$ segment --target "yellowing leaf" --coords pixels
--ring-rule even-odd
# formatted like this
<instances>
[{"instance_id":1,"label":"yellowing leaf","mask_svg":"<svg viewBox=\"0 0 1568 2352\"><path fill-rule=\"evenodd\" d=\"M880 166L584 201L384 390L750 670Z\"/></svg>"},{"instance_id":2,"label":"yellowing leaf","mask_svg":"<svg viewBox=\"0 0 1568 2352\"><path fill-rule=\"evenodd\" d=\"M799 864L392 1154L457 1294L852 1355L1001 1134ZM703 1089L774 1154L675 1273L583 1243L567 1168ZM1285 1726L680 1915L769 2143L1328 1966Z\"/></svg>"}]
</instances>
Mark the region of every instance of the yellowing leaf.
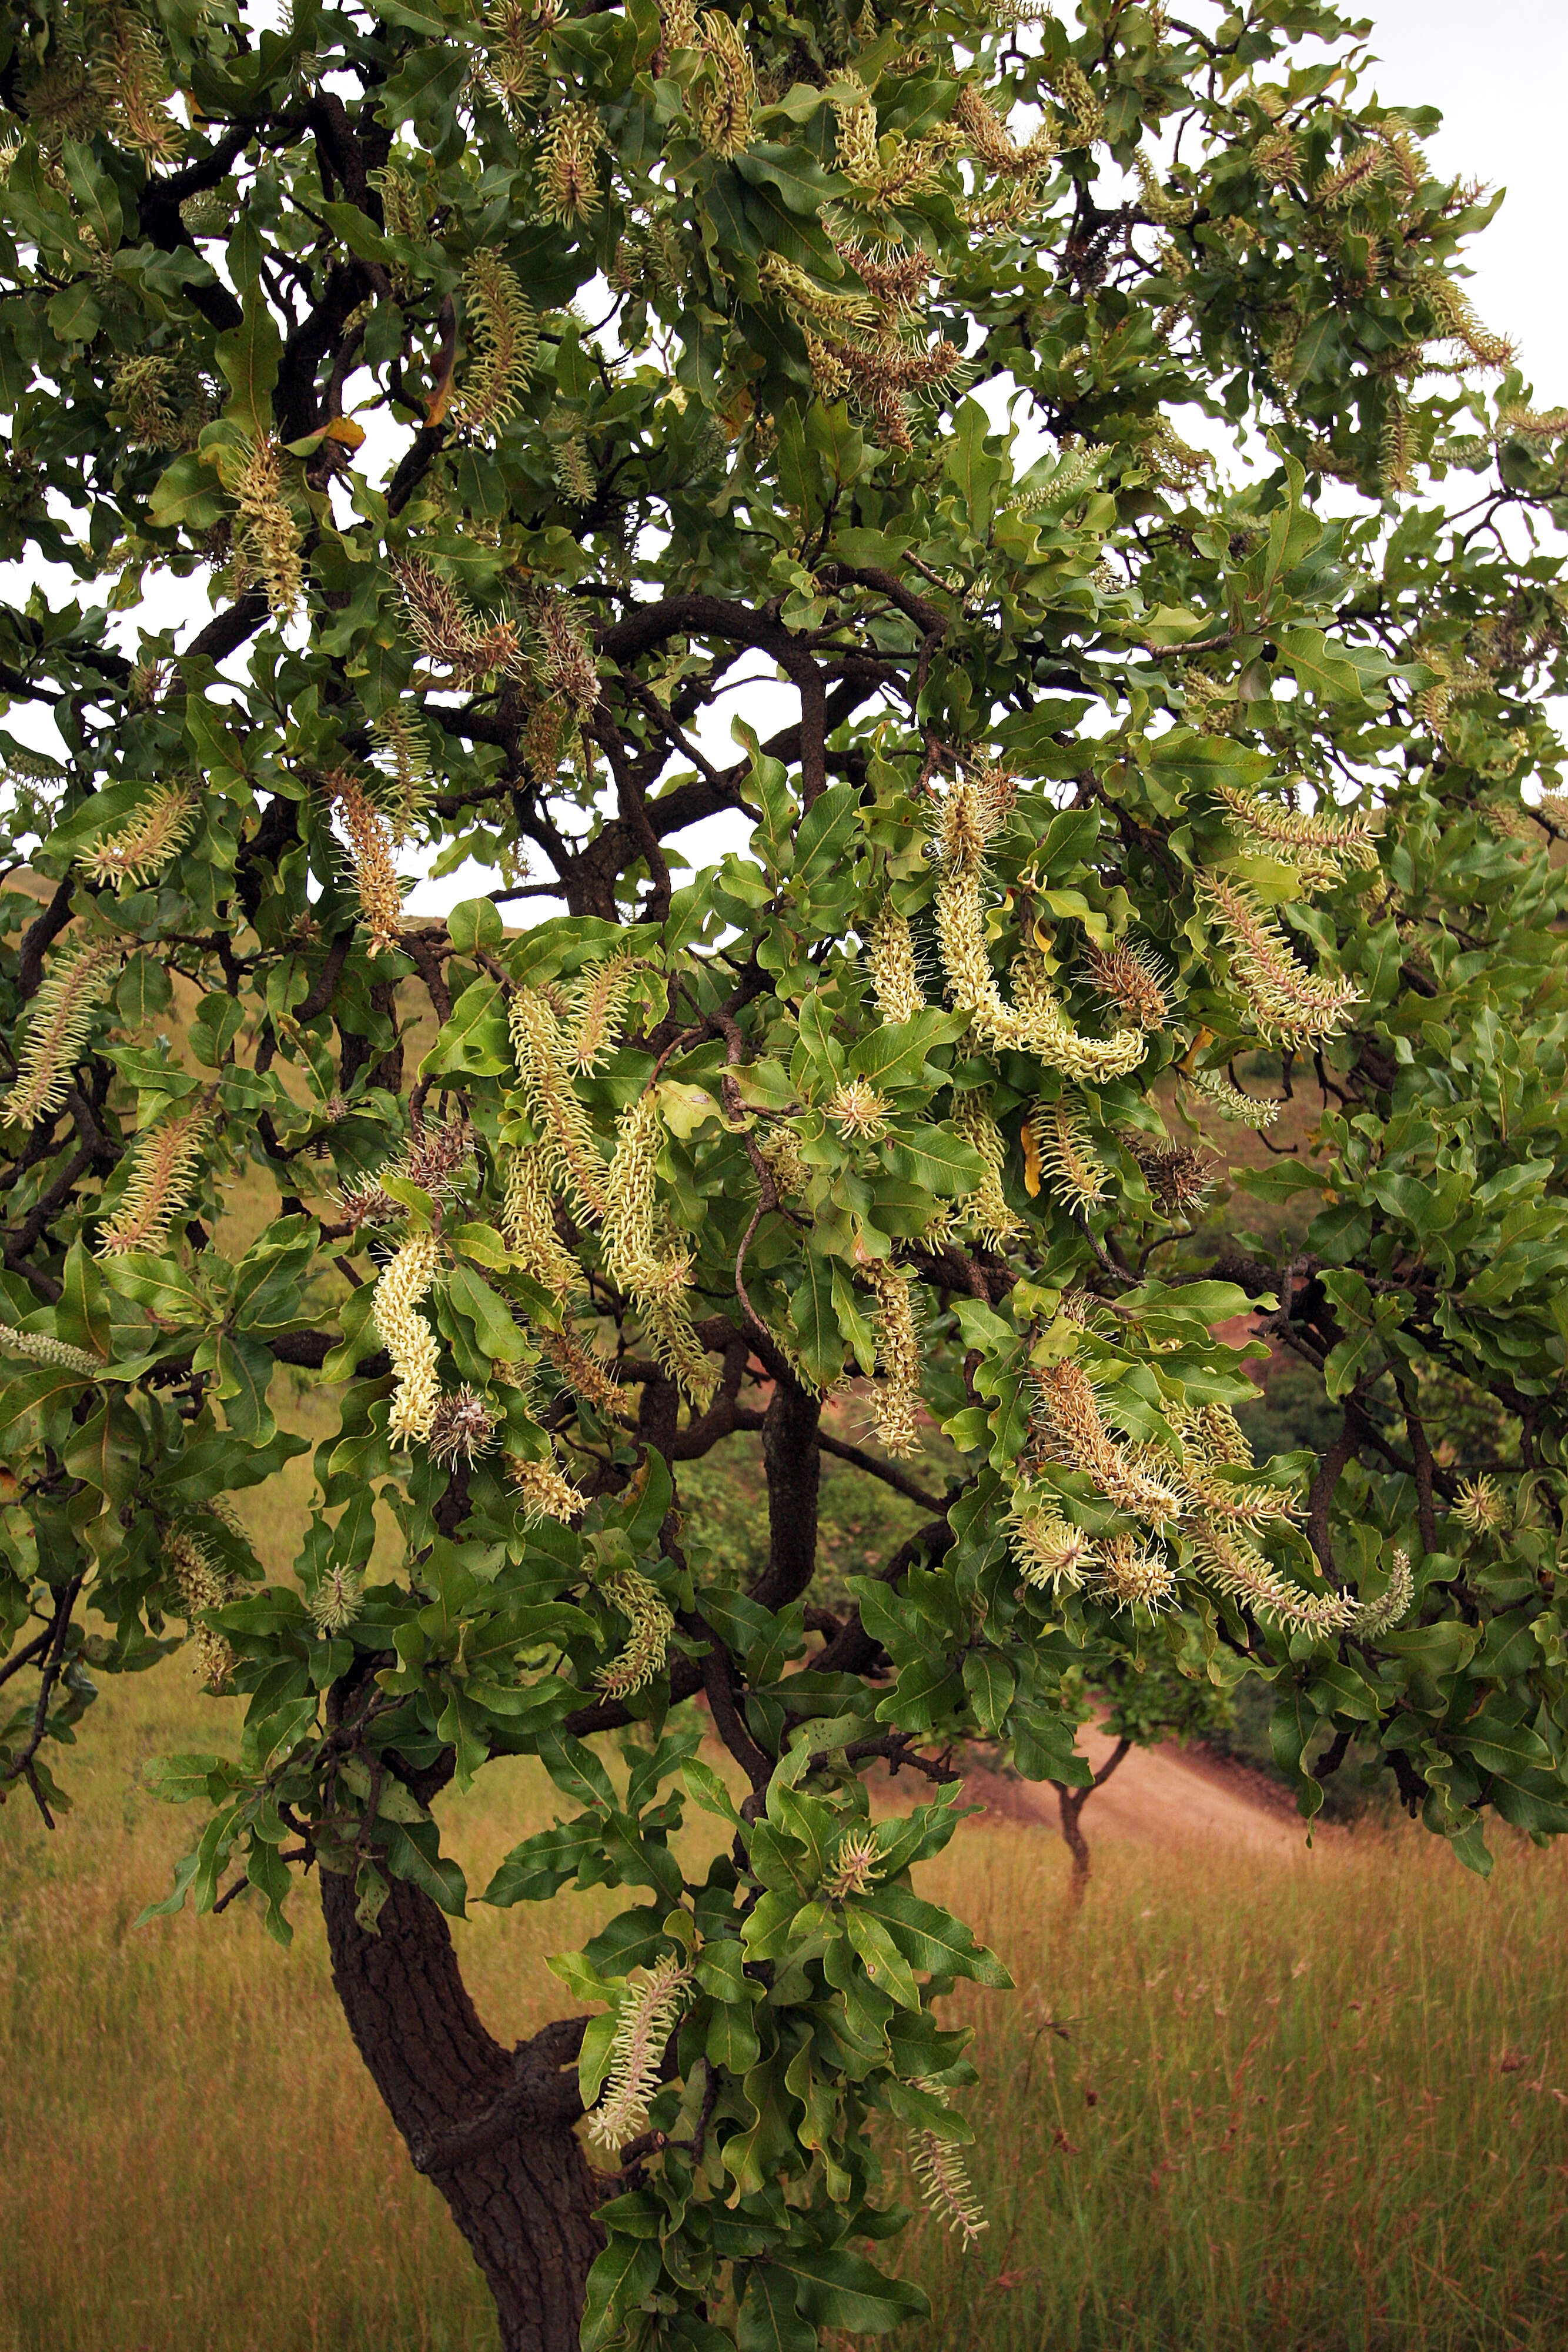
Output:
<instances>
[{"instance_id":1,"label":"yellowing leaf","mask_svg":"<svg viewBox=\"0 0 1568 2352\"><path fill-rule=\"evenodd\" d=\"M1041 1188L1041 1169L1040 1157L1031 1121L1026 1119L1019 1133L1024 1155L1024 1180L1027 1192L1031 1198L1038 1197Z\"/></svg>"}]
</instances>

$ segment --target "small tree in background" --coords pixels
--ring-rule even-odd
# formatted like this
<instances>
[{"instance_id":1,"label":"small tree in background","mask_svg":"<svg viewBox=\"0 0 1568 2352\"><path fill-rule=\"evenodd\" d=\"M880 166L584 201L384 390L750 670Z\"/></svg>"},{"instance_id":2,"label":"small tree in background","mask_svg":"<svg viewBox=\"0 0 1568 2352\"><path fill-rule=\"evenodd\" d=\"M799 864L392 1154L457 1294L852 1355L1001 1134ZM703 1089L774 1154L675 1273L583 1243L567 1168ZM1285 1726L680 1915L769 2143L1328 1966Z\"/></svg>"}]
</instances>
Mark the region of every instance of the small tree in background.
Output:
<instances>
[{"instance_id":1,"label":"small tree in background","mask_svg":"<svg viewBox=\"0 0 1568 2352\"><path fill-rule=\"evenodd\" d=\"M1357 90L1358 33L1320 0L1248 0L1230 13L1082 0L1081 32L1028 9L521 4L23 0L0 28L5 555L47 558L80 582L0 613L11 784L3 1006L5 1779L54 1818L57 1755L103 1673L136 1669L183 1637L204 1681L248 1703L238 1750L165 1759L158 1785L201 1815L168 1908L255 1891L277 1937L304 1886L319 1894L347 2021L415 2162L440 2188L495 2292L506 2346L789 2347L894 2323L920 2299L865 2250L896 2231L877 2150L907 2133L934 2205L967 2239L964 2036L941 2022L947 1990L1004 1971L911 1877L954 1829L954 1743L992 1737L1024 1774L1082 1786L1069 1681L1090 1644L1263 1677L1309 1814L1314 1735L1370 1728L1413 1811L1479 1868L1488 1809L1538 1835L1568 1827L1562 1624L1564 890L1551 727L1565 634L1556 562L1502 528L1558 515L1568 414L1537 411L1454 266L1490 200L1433 174L1418 142L1436 120ZM449 1926L471 1898L429 1808L510 1754L543 1761L562 1818L507 1856L482 1899L500 1906L611 1885L623 1907L559 1969L564 2013L514 2052L476 2017ZM847 1458L923 1503L922 1527L833 1611L812 1600L823 1396L861 1375L879 1444ZM1254 1463L1233 1413L1251 1391L1214 1327L1249 1310L1321 1381L1336 1428L1322 1454ZM278 1361L313 1376L331 1411L292 1580L266 1584L233 1497L266 1508L300 1441L268 1400ZM743 1587L682 1506L685 1466L760 1431L769 1558ZM1505 1409L1518 1453L1457 1473L1427 1400L1460 1392ZM494 885L439 922L407 918L400 875L476 861ZM892 1761L926 1776L931 1801L873 1826L865 1776ZM690 874L679 837L721 814L746 845ZM672 1843L689 1806L713 1821L714 1858L690 1881ZM956 1449L951 1481L907 1468L925 1412ZM266 1202L248 1246L222 1211L242 1174ZM567 911L507 932L536 894ZM1279 1087L1236 1076L1268 1047Z\"/></svg>"},{"instance_id":2,"label":"small tree in background","mask_svg":"<svg viewBox=\"0 0 1568 2352\"><path fill-rule=\"evenodd\" d=\"M1111 1655L1103 1665L1063 1677L1064 1699L1078 1685L1077 1720L1090 1721L1115 1744L1087 1780L1057 1781L1059 1822L1071 1860L1067 1901L1073 1911L1082 1906L1092 1874L1091 1851L1082 1825L1082 1811L1091 1798L1110 1780L1134 1748L1152 1748L1172 1741L1183 1743L1229 1728L1234 1716L1228 1689L1212 1683L1198 1665L1175 1660L1167 1648L1151 1648L1142 1654L1123 1652ZM1184 1824L1173 1808L1170 1825L1179 1834Z\"/></svg>"}]
</instances>

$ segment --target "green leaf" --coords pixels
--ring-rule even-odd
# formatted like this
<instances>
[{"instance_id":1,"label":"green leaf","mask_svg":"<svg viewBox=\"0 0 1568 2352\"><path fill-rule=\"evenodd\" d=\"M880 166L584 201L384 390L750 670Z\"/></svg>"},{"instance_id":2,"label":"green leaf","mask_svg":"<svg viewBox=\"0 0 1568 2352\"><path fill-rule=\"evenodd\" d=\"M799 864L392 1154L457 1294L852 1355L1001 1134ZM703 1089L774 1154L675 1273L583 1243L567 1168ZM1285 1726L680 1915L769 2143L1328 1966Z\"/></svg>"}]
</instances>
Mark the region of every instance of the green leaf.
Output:
<instances>
[{"instance_id":1,"label":"green leaf","mask_svg":"<svg viewBox=\"0 0 1568 2352\"><path fill-rule=\"evenodd\" d=\"M555 1785L580 1804L607 1813L617 1810L614 1790L601 1761L584 1743L570 1735L548 1733L539 1738L538 1754Z\"/></svg>"},{"instance_id":2,"label":"green leaf","mask_svg":"<svg viewBox=\"0 0 1568 2352\"><path fill-rule=\"evenodd\" d=\"M861 1039L848 1056L847 1076L862 1077L885 1092L922 1084L927 1054L944 1043L953 1042L967 1026L966 1017L927 1010L901 1024L884 1023Z\"/></svg>"},{"instance_id":3,"label":"green leaf","mask_svg":"<svg viewBox=\"0 0 1568 2352\"><path fill-rule=\"evenodd\" d=\"M800 2309L818 2326L867 2333L884 2333L906 2319L929 2317L931 2306L922 2290L904 2281L886 2277L863 2258L842 2247L804 2250L786 2246L774 2256L775 2262L797 2280Z\"/></svg>"},{"instance_id":4,"label":"green leaf","mask_svg":"<svg viewBox=\"0 0 1568 2352\"><path fill-rule=\"evenodd\" d=\"M218 364L231 389L224 414L253 439L270 428L272 422L272 394L277 384L282 352L281 337L259 284L245 287L243 320L239 326L216 339L215 350Z\"/></svg>"},{"instance_id":5,"label":"green leaf","mask_svg":"<svg viewBox=\"0 0 1568 2352\"><path fill-rule=\"evenodd\" d=\"M808 893L830 877L839 875L859 826L859 797L852 785L845 784L831 786L820 794L800 826L796 835L793 871L793 887Z\"/></svg>"},{"instance_id":6,"label":"green leaf","mask_svg":"<svg viewBox=\"0 0 1568 2352\"><path fill-rule=\"evenodd\" d=\"M966 1977L981 1985L1001 1990L1010 1989L1013 1979L994 1953L976 1942L969 1929L946 1912L896 1884L879 1886L857 1900L857 1907L872 1914L885 1926L894 1944L912 1966L933 1975Z\"/></svg>"},{"instance_id":7,"label":"green leaf","mask_svg":"<svg viewBox=\"0 0 1568 2352\"><path fill-rule=\"evenodd\" d=\"M205 1324L209 1313L189 1276L176 1265L145 1252L131 1251L104 1262L104 1277L110 1288L143 1308L152 1318L174 1330Z\"/></svg>"},{"instance_id":8,"label":"green leaf","mask_svg":"<svg viewBox=\"0 0 1568 2352\"><path fill-rule=\"evenodd\" d=\"M186 1033L190 1045L197 1060L208 1067L218 1068L244 1022L244 1008L236 997L214 992L204 998L191 1021Z\"/></svg>"},{"instance_id":9,"label":"green leaf","mask_svg":"<svg viewBox=\"0 0 1568 2352\"><path fill-rule=\"evenodd\" d=\"M65 1465L70 1477L78 1478L102 1495L106 1506L116 1507L127 1500L135 1490L140 1467L141 1430L136 1416L119 1397L109 1400L76 1432L65 1454Z\"/></svg>"},{"instance_id":10,"label":"green leaf","mask_svg":"<svg viewBox=\"0 0 1568 2352\"><path fill-rule=\"evenodd\" d=\"M1364 701L1361 677L1354 663L1332 647L1322 630L1304 625L1292 625L1278 632L1281 658L1291 670L1301 686L1325 702L1346 701Z\"/></svg>"},{"instance_id":11,"label":"green leaf","mask_svg":"<svg viewBox=\"0 0 1568 2352\"><path fill-rule=\"evenodd\" d=\"M833 1305L834 1269L826 1259L809 1248L803 1255L801 1279L789 1298L789 1315L802 1368L817 1387L826 1390L837 1380L844 1361L844 1343Z\"/></svg>"},{"instance_id":12,"label":"green leaf","mask_svg":"<svg viewBox=\"0 0 1568 2352\"><path fill-rule=\"evenodd\" d=\"M480 950L494 953L504 944L504 929L499 910L489 898L476 898L460 902L452 908L447 917L447 932L454 947L459 954L471 958Z\"/></svg>"},{"instance_id":13,"label":"green leaf","mask_svg":"<svg viewBox=\"0 0 1568 2352\"><path fill-rule=\"evenodd\" d=\"M437 1075L445 1072L480 1076L510 1074L514 1066L504 992L497 982L485 977L471 983L454 1004L452 1013L420 1066L421 1075Z\"/></svg>"},{"instance_id":14,"label":"green leaf","mask_svg":"<svg viewBox=\"0 0 1568 2352\"><path fill-rule=\"evenodd\" d=\"M977 1150L945 1127L924 1122L918 1126L901 1126L892 1129L883 1150L892 1173L935 1199L961 1198L978 1188L988 1166Z\"/></svg>"},{"instance_id":15,"label":"green leaf","mask_svg":"<svg viewBox=\"0 0 1568 2352\"><path fill-rule=\"evenodd\" d=\"M382 1825L386 1866L392 1875L402 1878L431 1898L445 1914L458 1917L465 1916L465 1885L462 1870L453 1859L439 1854L434 1823L415 1823L408 1826L386 1821Z\"/></svg>"},{"instance_id":16,"label":"green leaf","mask_svg":"<svg viewBox=\"0 0 1568 2352\"><path fill-rule=\"evenodd\" d=\"M24 1373L15 1373L0 1358L0 1441L13 1441L13 1433L31 1412L47 1413L53 1408L67 1402L90 1384L90 1377L53 1366Z\"/></svg>"},{"instance_id":17,"label":"green leaf","mask_svg":"<svg viewBox=\"0 0 1568 2352\"><path fill-rule=\"evenodd\" d=\"M215 470L202 456L193 453L176 457L165 467L152 490L149 504L149 519L155 529L183 528L193 533L209 530L221 521L231 507L222 493Z\"/></svg>"},{"instance_id":18,"label":"green leaf","mask_svg":"<svg viewBox=\"0 0 1568 2352\"><path fill-rule=\"evenodd\" d=\"M69 1344L87 1349L107 1360L112 1352L112 1328L102 1267L78 1237L68 1251L62 1273L63 1294L56 1307L56 1327L59 1337Z\"/></svg>"},{"instance_id":19,"label":"green leaf","mask_svg":"<svg viewBox=\"0 0 1568 2352\"><path fill-rule=\"evenodd\" d=\"M1003 1659L989 1652L971 1651L964 1660L964 1681L982 1729L992 1735L999 1734L1010 1706L1017 1682L1012 1667Z\"/></svg>"},{"instance_id":20,"label":"green leaf","mask_svg":"<svg viewBox=\"0 0 1568 2352\"><path fill-rule=\"evenodd\" d=\"M768 2262L753 2263L747 2269L744 2296L737 2316L736 2338L737 2352L815 2352L820 2339L816 2327L800 2316L798 2310L798 2281L790 2272Z\"/></svg>"},{"instance_id":21,"label":"green leaf","mask_svg":"<svg viewBox=\"0 0 1568 2352\"><path fill-rule=\"evenodd\" d=\"M905 2009L917 2010L921 2007L920 1991L911 1969L886 1927L873 1916L868 1916L858 1899L845 1906L844 1927L850 1942L873 1984Z\"/></svg>"},{"instance_id":22,"label":"green leaf","mask_svg":"<svg viewBox=\"0 0 1568 2352\"><path fill-rule=\"evenodd\" d=\"M622 2317L641 2308L659 2277L661 2262L658 2245L644 2238L613 2234L590 2271L579 2337L581 2352L597 2352L610 2344Z\"/></svg>"},{"instance_id":23,"label":"green leaf","mask_svg":"<svg viewBox=\"0 0 1568 2352\"><path fill-rule=\"evenodd\" d=\"M494 1360L514 1362L527 1353L527 1340L496 1293L466 1265L459 1260L451 1266L445 1278L445 1295L473 1326L484 1351Z\"/></svg>"}]
</instances>

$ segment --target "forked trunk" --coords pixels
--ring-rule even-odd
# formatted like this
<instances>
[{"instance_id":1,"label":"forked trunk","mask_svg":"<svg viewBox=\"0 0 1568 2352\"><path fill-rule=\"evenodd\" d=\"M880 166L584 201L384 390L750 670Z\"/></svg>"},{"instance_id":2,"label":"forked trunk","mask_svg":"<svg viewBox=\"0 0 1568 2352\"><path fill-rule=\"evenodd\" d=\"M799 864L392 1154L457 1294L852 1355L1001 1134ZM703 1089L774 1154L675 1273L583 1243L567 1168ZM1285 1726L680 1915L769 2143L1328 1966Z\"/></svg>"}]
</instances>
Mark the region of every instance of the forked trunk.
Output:
<instances>
[{"instance_id":1,"label":"forked trunk","mask_svg":"<svg viewBox=\"0 0 1568 2352\"><path fill-rule=\"evenodd\" d=\"M445 1919L434 1902L405 1882L393 1879L373 1936L357 1924L352 1879L323 1871L320 1885L335 1985L357 2046L418 2168L440 2189L495 2297L504 2352L577 2352L586 2277L603 2240L595 2218L596 2186L571 2124L580 2108L574 2075L560 2073L580 2042L580 2022L548 2027L517 2053L504 2048L482 2026L465 1990Z\"/></svg>"},{"instance_id":2,"label":"forked trunk","mask_svg":"<svg viewBox=\"0 0 1568 2352\"><path fill-rule=\"evenodd\" d=\"M1086 1893L1091 1872L1090 1848L1081 1828L1079 1816L1083 1800L1092 1790L1071 1790L1060 1783L1057 1790L1061 1832L1072 1860L1068 1895L1069 1906L1074 1911L1081 1907Z\"/></svg>"}]
</instances>

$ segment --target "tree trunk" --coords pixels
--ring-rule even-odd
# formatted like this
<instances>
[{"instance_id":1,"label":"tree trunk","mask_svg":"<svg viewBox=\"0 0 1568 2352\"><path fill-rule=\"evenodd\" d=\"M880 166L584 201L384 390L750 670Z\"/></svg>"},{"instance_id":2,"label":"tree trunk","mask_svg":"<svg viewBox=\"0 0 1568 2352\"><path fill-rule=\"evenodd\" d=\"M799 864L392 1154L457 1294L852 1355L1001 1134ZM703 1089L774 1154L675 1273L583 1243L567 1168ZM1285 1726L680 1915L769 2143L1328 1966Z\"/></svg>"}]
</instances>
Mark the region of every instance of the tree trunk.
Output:
<instances>
[{"instance_id":1,"label":"tree trunk","mask_svg":"<svg viewBox=\"0 0 1568 2352\"><path fill-rule=\"evenodd\" d=\"M1079 1818L1082 1803L1092 1789L1071 1790L1064 1784L1057 1784L1061 1832L1072 1860L1068 1896L1070 1907L1075 1911L1082 1905L1091 1874L1090 1850L1081 1828Z\"/></svg>"},{"instance_id":2,"label":"tree trunk","mask_svg":"<svg viewBox=\"0 0 1568 2352\"><path fill-rule=\"evenodd\" d=\"M575 2074L559 2071L581 2043L581 2021L549 2026L514 2053L496 2042L481 2023L465 1990L445 1919L433 1901L402 1880L393 1879L373 1935L358 1926L352 1879L322 1871L321 1894L336 1988L356 2044L419 2170L434 2179L497 2301L503 2352L576 2352L587 2273L603 2241L593 2214L601 2194L571 2126L580 2110Z\"/></svg>"},{"instance_id":3,"label":"tree trunk","mask_svg":"<svg viewBox=\"0 0 1568 2352\"><path fill-rule=\"evenodd\" d=\"M1089 1798L1112 1777L1131 1749L1133 1741L1124 1736L1089 1784L1073 1790L1062 1783L1057 1784L1061 1832L1072 1860L1068 1898L1070 1910L1075 1913L1082 1905L1091 1874L1091 1853L1081 1826L1081 1813Z\"/></svg>"}]
</instances>

